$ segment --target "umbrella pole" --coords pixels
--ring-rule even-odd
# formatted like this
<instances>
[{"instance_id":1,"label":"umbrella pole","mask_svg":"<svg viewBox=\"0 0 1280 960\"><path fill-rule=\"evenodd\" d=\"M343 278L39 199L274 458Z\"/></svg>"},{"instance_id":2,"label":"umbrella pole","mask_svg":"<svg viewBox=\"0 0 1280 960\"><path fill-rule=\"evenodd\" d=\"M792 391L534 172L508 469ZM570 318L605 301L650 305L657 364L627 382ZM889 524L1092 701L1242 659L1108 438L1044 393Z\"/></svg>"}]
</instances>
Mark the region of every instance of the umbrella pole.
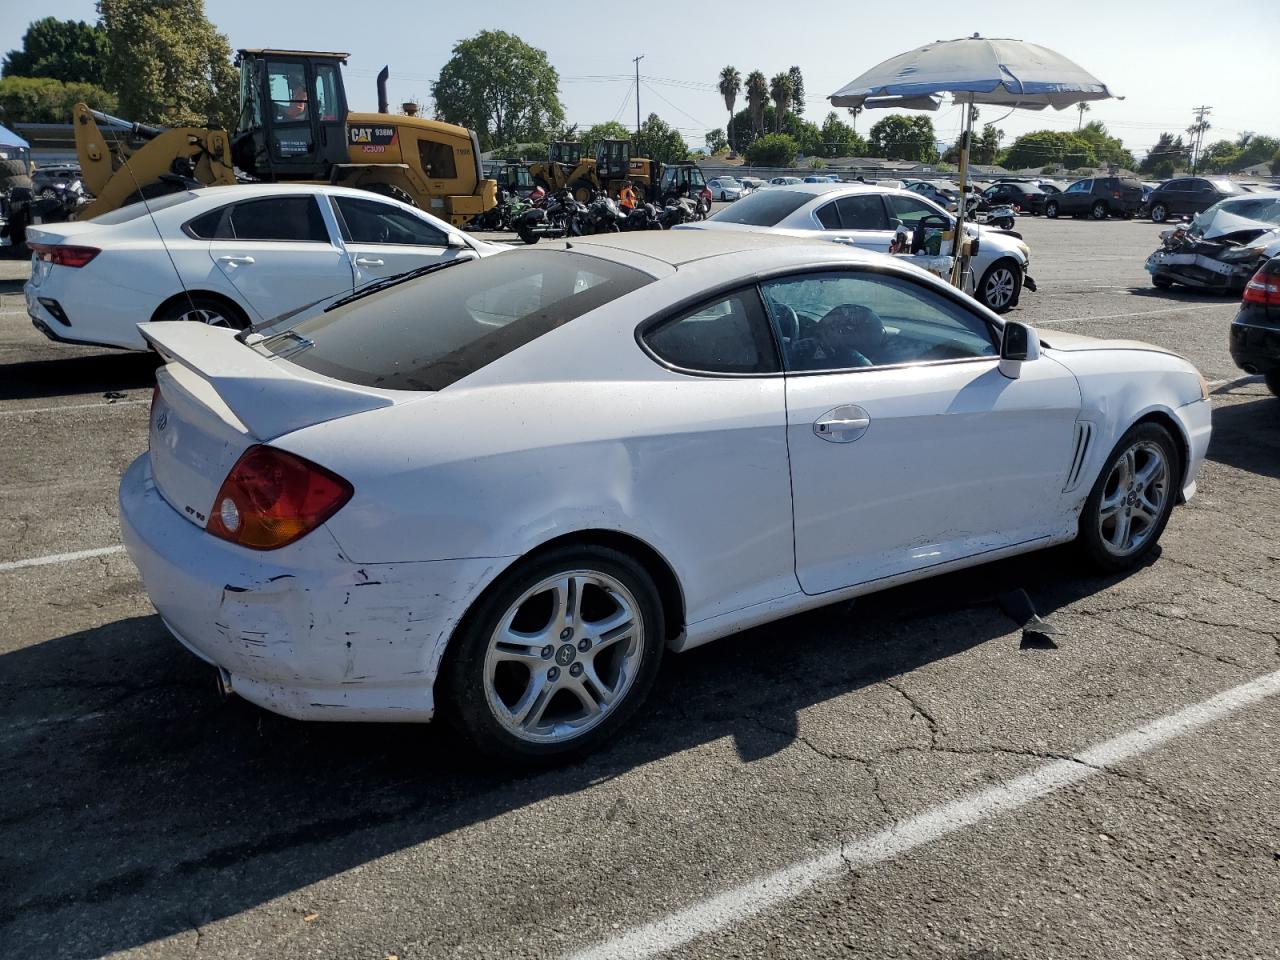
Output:
<instances>
[{"instance_id":1,"label":"umbrella pole","mask_svg":"<svg viewBox=\"0 0 1280 960\"><path fill-rule=\"evenodd\" d=\"M959 194L956 227L954 233L952 251L953 262L951 278L951 285L962 288L961 252L964 235L964 227L967 202L967 171L972 129L973 94L970 94L966 104L962 129L959 165Z\"/></svg>"}]
</instances>

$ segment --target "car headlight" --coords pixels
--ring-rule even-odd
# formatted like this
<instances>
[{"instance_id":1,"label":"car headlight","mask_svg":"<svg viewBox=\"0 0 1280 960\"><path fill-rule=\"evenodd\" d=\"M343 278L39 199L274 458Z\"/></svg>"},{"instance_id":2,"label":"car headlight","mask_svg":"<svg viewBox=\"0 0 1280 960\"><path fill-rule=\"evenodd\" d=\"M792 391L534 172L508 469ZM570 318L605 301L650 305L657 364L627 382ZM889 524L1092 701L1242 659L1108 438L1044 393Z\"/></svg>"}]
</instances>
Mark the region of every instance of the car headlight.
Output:
<instances>
[{"instance_id":1,"label":"car headlight","mask_svg":"<svg viewBox=\"0 0 1280 960\"><path fill-rule=\"evenodd\" d=\"M1030 256L1030 251L1029 246L1024 243L1019 242L1016 247L1023 256L1025 260L1029 262Z\"/></svg>"},{"instance_id":2,"label":"car headlight","mask_svg":"<svg viewBox=\"0 0 1280 960\"><path fill-rule=\"evenodd\" d=\"M1262 246L1257 246L1253 247L1242 247L1222 253L1221 259L1225 262L1237 262L1261 257L1265 256L1266 248Z\"/></svg>"},{"instance_id":3,"label":"car headlight","mask_svg":"<svg viewBox=\"0 0 1280 960\"><path fill-rule=\"evenodd\" d=\"M1207 402L1210 398L1210 385L1202 373L1198 373L1202 400Z\"/></svg>"}]
</instances>

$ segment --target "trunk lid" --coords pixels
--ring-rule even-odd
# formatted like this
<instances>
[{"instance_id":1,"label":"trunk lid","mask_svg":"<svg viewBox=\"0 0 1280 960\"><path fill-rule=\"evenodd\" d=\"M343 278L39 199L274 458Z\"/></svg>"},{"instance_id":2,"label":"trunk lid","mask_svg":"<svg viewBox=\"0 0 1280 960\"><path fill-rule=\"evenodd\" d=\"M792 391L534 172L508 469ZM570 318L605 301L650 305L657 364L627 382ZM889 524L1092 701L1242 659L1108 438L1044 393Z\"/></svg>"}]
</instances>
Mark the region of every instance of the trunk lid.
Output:
<instances>
[{"instance_id":1,"label":"trunk lid","mask_svg":"<svg viewBox=\"0 0 1280 960\"><path fill-rule=\"evenodd\" d=\"M188 322L139 324L141 332L167 363L156 372L158 393L151 411L149 434L151 468L156 487L170 505L192 522L203 528L220 486L241 454L251 446L315 424L414 399L414 395L354 386L314 375L284 361L266 356L238 339L233 331Z\"/></svg>"}]
</instances>

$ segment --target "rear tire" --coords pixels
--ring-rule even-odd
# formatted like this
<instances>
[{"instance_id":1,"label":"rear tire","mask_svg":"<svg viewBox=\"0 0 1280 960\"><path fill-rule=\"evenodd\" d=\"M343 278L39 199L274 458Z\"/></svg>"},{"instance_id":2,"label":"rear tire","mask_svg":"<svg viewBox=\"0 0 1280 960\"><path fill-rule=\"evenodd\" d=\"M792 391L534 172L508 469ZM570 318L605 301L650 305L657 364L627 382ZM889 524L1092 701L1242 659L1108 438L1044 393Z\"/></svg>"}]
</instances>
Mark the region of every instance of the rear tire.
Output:
<instances>
[{"instance_id":1,"label":"rear tire","mask_svg":"<svg viewBox=\"0 0 1280 960\"><path fill-rule=\"evenodd\" d=\"M1280 370L1274 370L1264 375L1264 379L1267 387L1275 396L1280 397Z\"/></svg>"},{"instance_id":2,"label":"rear tire","mask_svg":"<svg viewBox=\"0 0 1280 960\"><path fill-rule=\"evenodd\" d=\"M1181 456L1168 430L1154 422L1138 423L1124 434L1108 457L1086 501L1080 517L1078 543L1089 563L1103 573L1120 573L1137 567L1154 548L1168 521L1181 485Z\"/></svg>"},{"instance_id":3,"label":"rear tire","mask_svg":"<svg viewBox=\"0 0 1280 960\"><path fill-rule=\"evenodd\" d=\"M197 293L176 298L159 310L152 320L156 322L183 321L204 323L213 326L221 326L239 330L247 329L250 325L249 319L239 307L230 301L216 296Z\"/></svg>"},{"instance_id":4,"label":"rear tire","mask_svg":"<svg viewBox=\"0 0 1280 960\"><path fill-rule=\"evenodd\" d=\"M1045 214L1047 218L1052 219L1058 218L1059 212L1059 207L1057 201L1049 201L1045 207Z\"/></svg>"},{"instance_id":5,"label":"rear tire","mask_svg":"<svg viewBox=\"0 0 1280 960\"><path fill-rule=\"evenodd\" d=\"M606 547L566 545L519 563L500 577L469 610L451 641L440 675L444 714L477 749L504 763L526 765L560 762L581 755L611 740L645 700L658 673L665 645L661 600L650 575L629 555Z\"/></svg>"},{"instance_id":6,"label":"rear tire","mask_svg":"<svg viewBox=\"0 0 1280 960\"><path fill-rule=\"evenodd\" d=\"M525 228L521 228L517 230L518 237L527 245L531 245L537 243L540 237L535 233Z\"/></svg>"}]
</instances>

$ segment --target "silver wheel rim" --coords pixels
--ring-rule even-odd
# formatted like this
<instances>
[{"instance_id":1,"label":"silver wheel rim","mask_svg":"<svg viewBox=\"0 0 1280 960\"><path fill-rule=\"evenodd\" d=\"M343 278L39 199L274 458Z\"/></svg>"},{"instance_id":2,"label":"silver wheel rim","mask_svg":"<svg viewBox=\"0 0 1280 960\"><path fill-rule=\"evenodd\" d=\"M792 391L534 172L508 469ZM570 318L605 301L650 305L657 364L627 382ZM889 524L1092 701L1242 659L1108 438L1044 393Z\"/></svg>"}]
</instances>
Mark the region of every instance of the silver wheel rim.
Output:
<instances>
[{"instance_id":1,"label":"silver wheel rim","mask_svg":"<svg viewBox=\"0 0 1280 960\"><path fill-rule=\"evenodd\" d=\"M1101 204L1096 204L1092 209L1094 218L1099 220L1105 218L1106 214L1106 208Z\"/></svg>"},{"instance_id":2,"label":"silver wheel rim","mask_svg":"<svg viewBox=\"0 0 1280 960\"><path fill-rule=\"evenodd\" d=\"M232 327L231 322L226 316L216 310L204 308L192 308L179 315L179 321L202 323L213 326Z\"/></svg>"},{"instance_id":3,"label":"silver wheel rim","mask_svg":"<svg viewBox=\"0 0 1280 960\"><path fill-rule=\"evenodd\" d=\"M1015 283L1015 279L1012 272L1009 268L997 268L990 273L984 286L984 297L988 305L993 308L1001 308L1008 305L1012 299Z\"/></svg>"},{"instance_id":4,"label":"silver wheel rim","mask_svg":"<svg viewBox=\"0 0 1280 960\"><path fill-rule=\"evenodd\" d=\"M485 698L494 717L507 732L528 743L553 744L575 739L600 724L625 699L635 681L643 658L644 628L634 596L618 579L597 571L578 569L549 576L523 593L506 611L490 637L484 664Z\"/></svg>"},{"instance_id":5,"label":"silver wheel rim","mask_svg":"<svg viewBox=\"0 0 1280 960\"><path fill-rule=\"evenodd\" d=\"M1046 210L1046 214L1051 218L1056 217L1058 210L1057 204L1049 204Z\"/></svg>"},{"instance_id":6,"label":"silver wheel rim","mask_svg":"<svg viewBox=\"0 0 1280 960\"><path fill-rule=\"evenodd\" d=\"M1117 557L1126 557L1138 551L1150 540L1163 513L1169 494L1170 469L1165 452L1157 443L1143 440L1133 444L1114 463L1104 485L1098 513L1098 530L1102 543L1108 552Z\"/></svg>"},{"instance_id":7,"label":"silver wheel rim","mask_svg":"<svg viewBox=\"0 0 1280 960\"><path fill-rule=\"evenodd\" d=\"M1154 220L1161 221L1165 218L1165 207L1158 205L1153 209L1152 216Z\"/></svg>"}]
</instances>

